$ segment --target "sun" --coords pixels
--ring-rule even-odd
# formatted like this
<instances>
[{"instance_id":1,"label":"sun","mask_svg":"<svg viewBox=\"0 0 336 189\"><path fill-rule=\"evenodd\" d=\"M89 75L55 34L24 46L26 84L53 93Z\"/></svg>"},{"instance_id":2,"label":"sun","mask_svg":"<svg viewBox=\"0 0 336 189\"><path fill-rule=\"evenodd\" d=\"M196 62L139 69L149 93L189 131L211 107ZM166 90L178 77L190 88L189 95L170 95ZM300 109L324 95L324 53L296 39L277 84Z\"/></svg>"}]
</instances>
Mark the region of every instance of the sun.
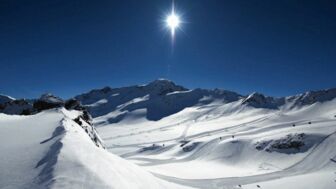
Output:
<instances>
[{"instance_id":1,"label":"sun","mask_svg":"<svg viewBox=\"0 0 336 189\"><path fill-rule=\"evenodd\" d=\"M180 23L180 19L179 16L174 13L173 13L167 17L166 21L167 25L170 29L174 30L179 27Z\"/></svg>"},{"instance_id":2,"label":"sun","mask_svg":"<svg viewBox=\"0 0 336 189\"><path fill-rule=\"evenodd\" d=\"M175 35L175 30L180 27L181 21L181 20L178 14L175 13L175 11L174 2L173 2L171 14L167 16L165 21L167 26L170 29L171 33L173 39Z\"/></svg>"}]
</instances>

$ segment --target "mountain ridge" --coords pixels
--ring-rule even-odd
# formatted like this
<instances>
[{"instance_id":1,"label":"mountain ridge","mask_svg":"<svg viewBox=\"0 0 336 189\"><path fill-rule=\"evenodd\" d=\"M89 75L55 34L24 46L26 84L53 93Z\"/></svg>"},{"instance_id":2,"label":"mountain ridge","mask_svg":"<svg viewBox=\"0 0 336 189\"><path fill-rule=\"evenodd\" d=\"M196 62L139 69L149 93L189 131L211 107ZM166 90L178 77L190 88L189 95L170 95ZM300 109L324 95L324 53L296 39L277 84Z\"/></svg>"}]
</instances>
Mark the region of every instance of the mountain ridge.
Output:
<instances>
[{"instance_id":1,"label":"mountain ridge","mask_svg":"<svg viewBox=\"0 0 336 189\"><path fill-rule=\"evenodd\" d=\"M249 95L242 95L233 91L215 88L216 89L205 89L197 88L192 90L176 84L172 81L165 79L157 79L147 84L141 85L135 85L124 87L112 88L108 86L98 89L94 89L84 93L75 96L71 99L76 100L87 109L93 117L98 117L103 116L115 111L119 111L118 115L109 121L113 122L118 122L130 112L142 109L146 109L146 119L155 121L176 113L188 107L206 105L218 101L224 104L236 101L241 101L241 106L247 106L255 108L272 109L280 109L284 108L288 109L297 108L319 102L323 102L331 100L336 97L336 88L320 90L310 91L295 95L283 97L277 97L267 96L261 93L254 92ZM51 103L65 103L65 100L50 94L44 94L38 99L15 99L8 96L0 95L0 113L15 114L28 114L34 111L34 104L38 101L43 101Z\"/></svg>"},{"instance_id":2,"label":"mountain ridge","mask_svg":"<svg viewBox=\"0 0 336 189\"><path fill-rule=\"evenodd\" d=\"M241 101L241 106L247 106L255 108L274 109L286 109L299 108L303 106L310 105L319 102L323 102L331 100L336 97L336 88L314 91L309 91L301 94L285 97L276 97L266 96L260 93L255 92L249 95L242 95L232 91L220 89L201 89L199 88L191 90L175 84L172 81L159 79L145 85L136 85L128 87L114 88L107 88L97 89L75 96L74 98L80 101L91 113L95 117L103 116L115 111L119 112L115 119L111 119L109 123L117 122L123 119L128 113L136 110L145 109L147 110L147 119L155 121L176 113L188 107L206 105L218 101L224 104L236 101ZM161 114L156 113L161 111Z\"/></svg>"}]
</instances>

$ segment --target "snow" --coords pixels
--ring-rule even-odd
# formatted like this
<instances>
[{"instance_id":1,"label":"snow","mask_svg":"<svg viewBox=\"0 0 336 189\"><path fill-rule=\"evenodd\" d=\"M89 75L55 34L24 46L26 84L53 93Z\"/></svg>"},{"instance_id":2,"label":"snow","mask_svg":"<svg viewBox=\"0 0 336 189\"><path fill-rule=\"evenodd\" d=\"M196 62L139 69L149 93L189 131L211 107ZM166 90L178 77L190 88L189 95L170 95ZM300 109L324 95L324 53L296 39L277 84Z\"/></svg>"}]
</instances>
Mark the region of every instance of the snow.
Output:
<instances>
[{"instance_id":1,"label":"snow","mask_svg":"<svg viewBox=\"0 0 336 189\"><path fill-rule=\"evenodd\" d=\"M0 114L0 147L1 151L0 162L0 188L12 189L31 188L103 188L151 188L155 189L160 188L188 188L161 180L155 177L150 173L135 165L121 158L110 153L104 149L95 145L89 136L82 127L72 120L80 114L80 112L74 111L69 111L62 108L49 110L32 116L20 116Z\"/></svg>"},{"instance_id":2,"label":"snow","mask_svg":"<svg viewBox=\"0 0 336 189\"><path fill-rule=\"evenodd\" d=\"M230 91L220 90L207 90L201 89L189 90L168 80L159 79L161 80L156 80L146 85L125 87L121 88L105 88L98 90L93 90L87 93L74 97L88 108L93 117L97 117L104 116L113 112L121 112L125 115L137 109L147 109L146 116L147 119L155 121L159 120L167 116L177 113L187 107L190 107L200 103L206 104L217 99L228 102L238 100L242 96ZM122 119L115 117L117 119L112 119L113 121L118 122ZM203 99L207 96L207 100Z\"/></svg>"},{"instance_id":3,"label":"snow","mask_svg":"<svg viewBox=\"0 0 336 189\"><path fill-rule=\"evenodd\" d=\"M233 101L225 101L209 96L196 99L205 99L206 103L197 103L178 112L166 116L159 120L150 120L146 118L146 109L137 109L130 111L117 122L103 121L112 118L118 110L94 119L97 128L105 143L108 150L139 165L161 179L197 188L257 188L257 184L263 188L292 188L297 178L300 182L297 188L323 188L330 189L336 187L335 178L336 164L331 159L336 159L336 152L334 148L336 141L335 127L336 123L336 99L317 101L313 103L304 102L300 103L297 96L294 100L290 98L270 99L272 97L265 97L249 103L243 98ZM255 93L247 99L261 97ZM275 106L269 106L268 100L272 102ZM314 179L310 182L304 182L305 179ZM167 95L181 94L179 91ZM257 146L265 142L260 150ZM190 91L183 91L184 96ZM129 101L127 106L133 103ZM134 114L138 116L127 116ZM297 145L300 141L303 144Z\"/></svg>"},{"instance_id":4,"label":"snow","mask_svg":"<svg viewBox=\"0 0 336 189\"><path fill-rule=\"evenodd\" d=\"M11 116L0 114L0 147L1 151L0 162L0 188L38 188L37 184L35 184L35 178L39 176L40 168L35 168L37 164L47 151L47 149L52 145L49 143L40 143L44 140L50 137L59 124L59 122L62 118L61 114L45 112L37 115L28 117L22 116ZM48 127L49 125L53 127Z\"/></svg>"},{"instance_id":5,"label":"snow","mask_svg":"<svg viewBox=\"0 0 336 189\"><path fill-rule=\"evenodd\" d=\"M0 188L117 188L151 188L155 189L168 188L236 189L241 188L308 189L313 188L332 189L336 187L336 89L313 91L289 97L273 98L256 92L246 96L229 91L218 89L211 90L201 89L190 90L164 79L159 79L148 84L119 88L107 87L76 96L94 117L94 127L81 117L84 112L73 110L69 111L63 108L47 110L34 115L24 116L0 114ZM54 102L62 100L49 97L45 99Z\"/></svg>"}]
</instances>

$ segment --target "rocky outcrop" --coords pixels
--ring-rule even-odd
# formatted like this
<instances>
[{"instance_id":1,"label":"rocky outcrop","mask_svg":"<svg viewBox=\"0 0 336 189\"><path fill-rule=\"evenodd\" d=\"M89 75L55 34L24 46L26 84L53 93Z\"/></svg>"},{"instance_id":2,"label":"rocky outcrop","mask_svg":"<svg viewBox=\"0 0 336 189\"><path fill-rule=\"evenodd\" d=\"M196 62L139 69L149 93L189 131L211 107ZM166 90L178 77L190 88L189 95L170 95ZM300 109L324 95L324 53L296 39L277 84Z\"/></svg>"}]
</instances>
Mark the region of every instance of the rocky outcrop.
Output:
<instances>
[{"instance_id":1,"label":"rocky outcrop","mask_svg":"<svg viewBox=\"0 0 336 189\"><path fill-rule=\"evenodd\" d=\"M75 110L82 111L84 112L84 116L86 120L92 122L92 119L88 112L87 112L85 107L81 105L80 101L79 101L75 99L70 99L66 101L65 101L59 97L56 96L51 94L44 94L38 99L33 100L25 99L18 99L18 100L11 98L3 98L0 95L1 99L0 108L0 113L3 113L13 115L30 115L35 114L44 110L48 110L48 109L64 107L69 110Z\"/></svg>"},{"instance_id":2,"label":"rocky outcrop","mask_svg":"<svg viewBox=\"0 0 336 189\"><path fill-rule=\"evenodd\" d=\"M242 102L242 104L254 107L255 108L261 108L276 109L283 104L284 104L284 99L280 98L276 98L265 96L263 94L255 92L246 97Z\"/></svg>"},{"instance_id":3,"label":"rocky outcrop","mask_svg":"<svg viewBox=\"0 0 336 189\"><path fill-rule=\"evenodd\" d=\"M260 141L255 144L257 150L261 151L265 151L270 153L274 152L290 154L300 153L305 152L307 151L317 143L321 141L326 137L322 135L317 135L301 133L293 133L277 139L267 140Z\"/></svg>"},{"instance_id":4,"label":"rocky outcrop","mask_svg":"<svg viewBox=\"0 0 336 189\"><path fill-rule=\"evenodd\" d=\"M336 97L336 88L331 88L333 89L330 89L314 91L305 92L305 93L294 96L288 97L285 100L292 103L292 107L298 107L302 106L309 105L319 102L321 103L332 100Z\"/></svg>"},{"instance_id":5,"label":"rocky outcrop","mask_svg":"<svg viewBox=\"0 0 336 189\"><path fill-rule=\"evenodd\" d=\"M64 105L65 108L69 110L73 109L74 110L85 110L85 108L86 107L82 106L81 102L73 98L68 100L67 100Z\"/></svg>"},{"instance_id":6,"label":"rocky outcrop","mask_svg":"<svg viewBox=\"0 0 336 189\"><path fill-rule=\"evenodd\" d=\"M32 103L28 100L24 99L20 99L18 100L14 100L8 101L0 106L0 113L3 113L13 115L29 115L33 113L34 111Z\"/></svg>"},{"instance_id":7,"label":"rocky outcrop","mask_svg":"<svg viewBox=\"0 0 336 189\"><path fill-rule=\"evenodd\" d=\"M15 99L11 97L6 95L1 95L0 93L0 105L3 105L8 102L15 100Z\"/></svg>"},{"instance_id":8,"label":"rocky outcrop","mask_svg":"<svg viewBox=\"0 0 336 189\"><path fill-rule=\"evenodd\" d=\"M33 103L33 106L38 112L49 109L56 108L64 106L65 102L62 99L51 94L45 94L43 95Z\"/></svg>"}]
</instances>

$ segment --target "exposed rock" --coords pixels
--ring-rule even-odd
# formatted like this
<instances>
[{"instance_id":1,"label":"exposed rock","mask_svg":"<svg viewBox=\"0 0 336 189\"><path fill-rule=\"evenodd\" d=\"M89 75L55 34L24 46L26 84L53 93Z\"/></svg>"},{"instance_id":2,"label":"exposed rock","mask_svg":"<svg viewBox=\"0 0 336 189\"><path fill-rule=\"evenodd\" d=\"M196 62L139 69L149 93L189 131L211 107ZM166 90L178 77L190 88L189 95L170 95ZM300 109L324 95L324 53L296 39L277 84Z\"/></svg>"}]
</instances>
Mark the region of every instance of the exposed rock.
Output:
<instances>
[{"instance_id":1,"label":"exposed rock","mask_svg":"<svg viewBox=\"0 0 336 189\"><path fill-rule=\"evenodd\" d=\"M27 113L31 113L34 112L33 106L31 102L25 99L18 99L20 100L15 100L9 101L2 105L1 109L0 107L0 112L7 114L14 115L30 115Z\"/></svg>"},{"instance_id":2,"label":"exposed rock","mask_svg":"<svg viewBox=\"0 0 336 189\"><path fill-rule=\"evenodd\" d=\"M11 101L15 100L15 99L11 97L6 95L1 95L0 93L0 106L2 106L7 103Z\"/></svg>"},{"instance_id":3,"label":"exposed rock","mask_svg":"<svg viewBox=\"0 0 336 189\"><path fill-rule=\"evenodd\" d=\"M296 134L289 134L284 137L277 139L260 141L255 144L257 150L269 152L274 152L285 153L289 154L306 152L308 150L314 145L323 139L323 136L315 135L308 135L304 133L299 133L301 134L294 133Z\"/></svg>"},{"instance_id":4,"label":"exposed rock","mask_svg":"<svg viewBox=\"0 0 336 189\"><path fill-rule=\"evenodd\" d=\"M288 102L292 102L293 103L292 107L296 107L300 106L309 105L313 104L317 102L324 102L332 100L336 97L336 88L332 88L332 89L321 90L315 91L311 91L301 94L294 96L288 97L286 98Z\"/></svg>"},{"instance_id":5,"label":"exposed rock","mask_svg":"<svg viewBox=\"0 0 336 189\"><path fill-rule=\"evenodd\" d=\"M90 115L87 111L83 110L81 115L74 119L72 120L82 127L89 136L93 142L94 142L97 147L100 147L105 148L102 140L99 136L93 124L92 123L92 119Z\"/></svg>"},{"instance_id":6,"label":"exposed rock","mask_svg":"<svg viewBox=\"0 0 336 189\"><path fill-rule=\"evenodd\" d=\"M169 80L163 79L158 79L142 87L146 90L149 91L150 91L151 95L165 95L172 92L179 91L187 91L188 89L181 86L177 85L173 82Z\"/></svg>"},{"instance_id":7,"label":"exposed rock","mask_svg":"<svg viewBox=\"0 0 336 189\"><path fill-rule=\"evenodd\" d=\"M276 109L281 105L284 103L284 99L279 99L271 97L267 97L262 94L258 93L253 93L247 97L243 100L242 104L244 104L257 108L263 108Z\"/></svg>"},{"instance_id":8,"label":"exposed rock","mask_svg":"<svg viewBox=\"0 0 336 189\"><path fill-rule=\"evenodd\" d=\"M64 107L69 110L84 110L87 109L83 106L81 105L83 104L79 103L81 102L73 98L68 100L65 103Z\"/></svg>"},{"instance_id":9,"label":"exposed rock","mask_svg":"<svg viewBox=\"0 0 336 189\"><path fill-rule=\"evenodd\" d=\"M51 94L43 94L39 99L34 102L33 107L38 111L40 111L54 108L63 107L64 105L64 101L62 99Z\"/></svg>"}]
</instances>

